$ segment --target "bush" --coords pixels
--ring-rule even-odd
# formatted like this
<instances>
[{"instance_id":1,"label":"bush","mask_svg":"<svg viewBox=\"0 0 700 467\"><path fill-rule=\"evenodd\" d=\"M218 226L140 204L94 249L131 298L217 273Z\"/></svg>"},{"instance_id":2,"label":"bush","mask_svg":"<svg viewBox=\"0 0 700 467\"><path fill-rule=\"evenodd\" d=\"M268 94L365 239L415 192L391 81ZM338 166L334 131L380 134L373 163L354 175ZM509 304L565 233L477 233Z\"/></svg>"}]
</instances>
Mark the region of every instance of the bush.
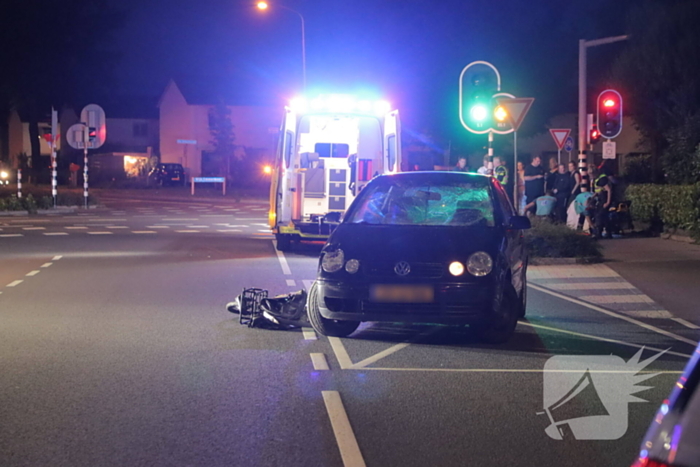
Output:
<instances>
[{"instance_id":1,"label":"bush","mask_svg":"<svg viewBox=\"0 0 700 467\"><path fill-rule=\"evenodd\" d=\"M22 203L22 201L14 194L5 200L5 210L10 211L20 211L24 209Z\"/></svg>"},{"instance_id":2,"label":"bush","mask_svg":"<svg viewBox=\"0 0 700 467\"><path fill-rule=\"evenodd\" d=\"M26 209L29 213L33 214L37 212L37 204L35 199L33 195L32 194L28 194L23 200L22 204L24 209Z\"/></svg>"},{"instance_id":3,"label":"bush","mask_svg":"<svg viewBox=\"0 0 700 467\"><path fill-rule=\"evenodd\" d=\"M700 238L700 184L688 185L659 185L645 184L643 185L630 185L627 189L627 199L631 201L631 212L633 219L654 225L660 223L667 229L685 229L695 238Z\"/></svg>"},{"instance_id":4,"label":"bush","mask_svg":"<svg viewBox=\"0 0 700 467\"><path fill-rule=\"evenodd\" d=\"M53 206L53 198L52 196L44 195L39 200L38 205L40 209L51 209Z\"/></svg>"},{"instance_id":5,"label":"bush","mask_svg":"<svg viewBox=\"0 0 700 467\"><path fill-rule=\"evenodd\" d=\"M532 219L532 229L525 231L525 238L529 254L533 257L542 257L585 258L591 260L596 260L602 258L600 247L594 238L581 232L576 231L562 224L554 224L546 220Z\"/></svg>"}]
</instances>

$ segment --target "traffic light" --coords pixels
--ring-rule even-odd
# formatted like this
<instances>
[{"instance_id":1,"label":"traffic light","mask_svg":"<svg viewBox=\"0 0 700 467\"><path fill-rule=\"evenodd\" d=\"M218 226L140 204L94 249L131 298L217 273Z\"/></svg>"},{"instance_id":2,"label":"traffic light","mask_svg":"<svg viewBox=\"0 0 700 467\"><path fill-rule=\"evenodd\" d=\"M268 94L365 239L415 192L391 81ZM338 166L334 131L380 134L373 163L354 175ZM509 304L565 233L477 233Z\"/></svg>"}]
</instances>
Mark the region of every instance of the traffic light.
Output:
<instances>
[{"instance_id":1,"label":"traffic light","mask_svg":"<svg viewBox=\"0 0 700 467\"><path fill-rule=\"evenodd\" d=\"M591 144L595 144L600 141L601 135L597 125L592 125L589 136L589 143Z\"/></svg>"},{"instance_id":2,"label":"traffic light","mask_svg":"<svg viewBox=\"0 0 700 467\"><path fill-rule=\"evenodd\" d=\"M89 127L88 130L88 138L89 142L92 142L96 140L97 136L97 129L94 127Z\"/></svg>"},{"instance_id":3,"label":"traffic light","mask_svg":"<svg viewBox=\"0 0 700 467\"><path fill-rule=\"evenodd\" d=\"M610 89L604 91L599 95L597 108L598 114L598 126L601 135L607 138L614 138L620 134L622 127L623 105L621 96L617 91Z\"/></svg>"},{"instance_id":4,"label":"traffic light","mask_svg":"<svg viewBox=\"0 0 700 467\"><path fill-rule=\"evenodd\" d=\"M463 69L460 79L460 118L463 125L468 131L478 134L486 133L494 128L496 119L495 112L496 105L493 97L500 89L500 76L494 66L486 62L473 62Z\"/></svg>"}]
</instances>

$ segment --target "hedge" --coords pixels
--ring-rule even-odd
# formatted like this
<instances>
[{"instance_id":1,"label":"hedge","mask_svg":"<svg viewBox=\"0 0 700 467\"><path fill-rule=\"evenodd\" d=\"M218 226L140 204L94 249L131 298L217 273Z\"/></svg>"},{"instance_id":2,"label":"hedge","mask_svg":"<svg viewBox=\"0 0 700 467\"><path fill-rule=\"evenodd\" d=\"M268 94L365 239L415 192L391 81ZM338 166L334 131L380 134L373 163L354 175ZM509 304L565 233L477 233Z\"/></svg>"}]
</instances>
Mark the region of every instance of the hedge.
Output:
<instances>
[{"instance_id":1,"label":"hedge","mask_svg":"<svg viewBox=\"0 0 700 467\"><path fill-rule=\"evenodd\" d=\"M654 225L661 222L666 229L686 229L695 239L700 238L700 184L690 185L666 185L641 184L627 186L626 199L631 201L630 211L634 220Z\"/></svg>"},{"instance_id":2,"label":"hedge","mask_svg":"<svg viewBox=\"0 0 700 467\"><path fill-rule=\"evenodd\" d=\"M598 242L592 237L579 231L574 230L563 224L555 224L547 220L533 218L532 223L532 228L525 231L525 238L529 255L533 257L560 258L578 258L593 262L600 260L602 256Z\"/></svg>"}]
</instances>

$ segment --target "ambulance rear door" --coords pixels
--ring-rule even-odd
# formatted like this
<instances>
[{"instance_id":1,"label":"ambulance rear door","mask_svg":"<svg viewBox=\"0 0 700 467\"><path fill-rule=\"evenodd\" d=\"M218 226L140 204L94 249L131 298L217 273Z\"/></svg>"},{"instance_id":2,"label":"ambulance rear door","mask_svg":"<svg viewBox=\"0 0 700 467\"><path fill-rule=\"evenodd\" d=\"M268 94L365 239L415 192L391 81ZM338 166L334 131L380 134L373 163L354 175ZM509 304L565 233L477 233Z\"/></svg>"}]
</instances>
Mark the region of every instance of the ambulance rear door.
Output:
<instances>
[{"instance_id":1,"label":"ambulance rear door","mask_svg":"<svg viewBox=\"0 0 700 467\"><path fill-rule=\"evenodd\" d=\"M400 138L401 130L398 109L386 114L384 122L383 151L383 174L395 173L401 170L401 143Z\"/></svg>"}]
</instances>

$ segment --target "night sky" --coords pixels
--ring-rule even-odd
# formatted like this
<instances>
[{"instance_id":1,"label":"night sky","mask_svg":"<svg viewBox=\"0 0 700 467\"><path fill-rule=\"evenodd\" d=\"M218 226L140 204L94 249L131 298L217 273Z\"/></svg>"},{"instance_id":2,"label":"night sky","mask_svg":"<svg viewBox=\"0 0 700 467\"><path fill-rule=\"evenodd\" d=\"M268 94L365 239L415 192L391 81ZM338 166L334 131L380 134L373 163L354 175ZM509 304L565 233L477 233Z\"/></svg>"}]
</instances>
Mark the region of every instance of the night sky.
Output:
<instances>
[{"instance_id":1,"label":"night sky","mask_svg":"<svg viewBox=\"0 0 700 467\"><path fill-rule=\"evenodd\" d=\"M625 34L625 12L634 0L573 0L429 1L415 0L393 1L352 0L348 1L288 0L283 4L300 12L305 17L308 91L315 92L369 90L390 100L401 111L406 131L428 132L443 140L464 138L466 132L461 129L456 112L459 71L472 60L487 60L497 66L502 76L503 90L522 97L536 97L536 103L522 131L529 133L543 129L547 118L560 112L575 111L577 95L577 40ZM212 79L286 99L301 90L301 37L299 16L270 4L268 12L257 11L254 2L235 0L119 0L118 4L130 17L109 45L122 55L113 81L119 93L159 95L170 76L197 76L204 87ZM608 64L621 45L592 50L589 64L592 86L604 85Z\"/></svg>"}]
</instances>

